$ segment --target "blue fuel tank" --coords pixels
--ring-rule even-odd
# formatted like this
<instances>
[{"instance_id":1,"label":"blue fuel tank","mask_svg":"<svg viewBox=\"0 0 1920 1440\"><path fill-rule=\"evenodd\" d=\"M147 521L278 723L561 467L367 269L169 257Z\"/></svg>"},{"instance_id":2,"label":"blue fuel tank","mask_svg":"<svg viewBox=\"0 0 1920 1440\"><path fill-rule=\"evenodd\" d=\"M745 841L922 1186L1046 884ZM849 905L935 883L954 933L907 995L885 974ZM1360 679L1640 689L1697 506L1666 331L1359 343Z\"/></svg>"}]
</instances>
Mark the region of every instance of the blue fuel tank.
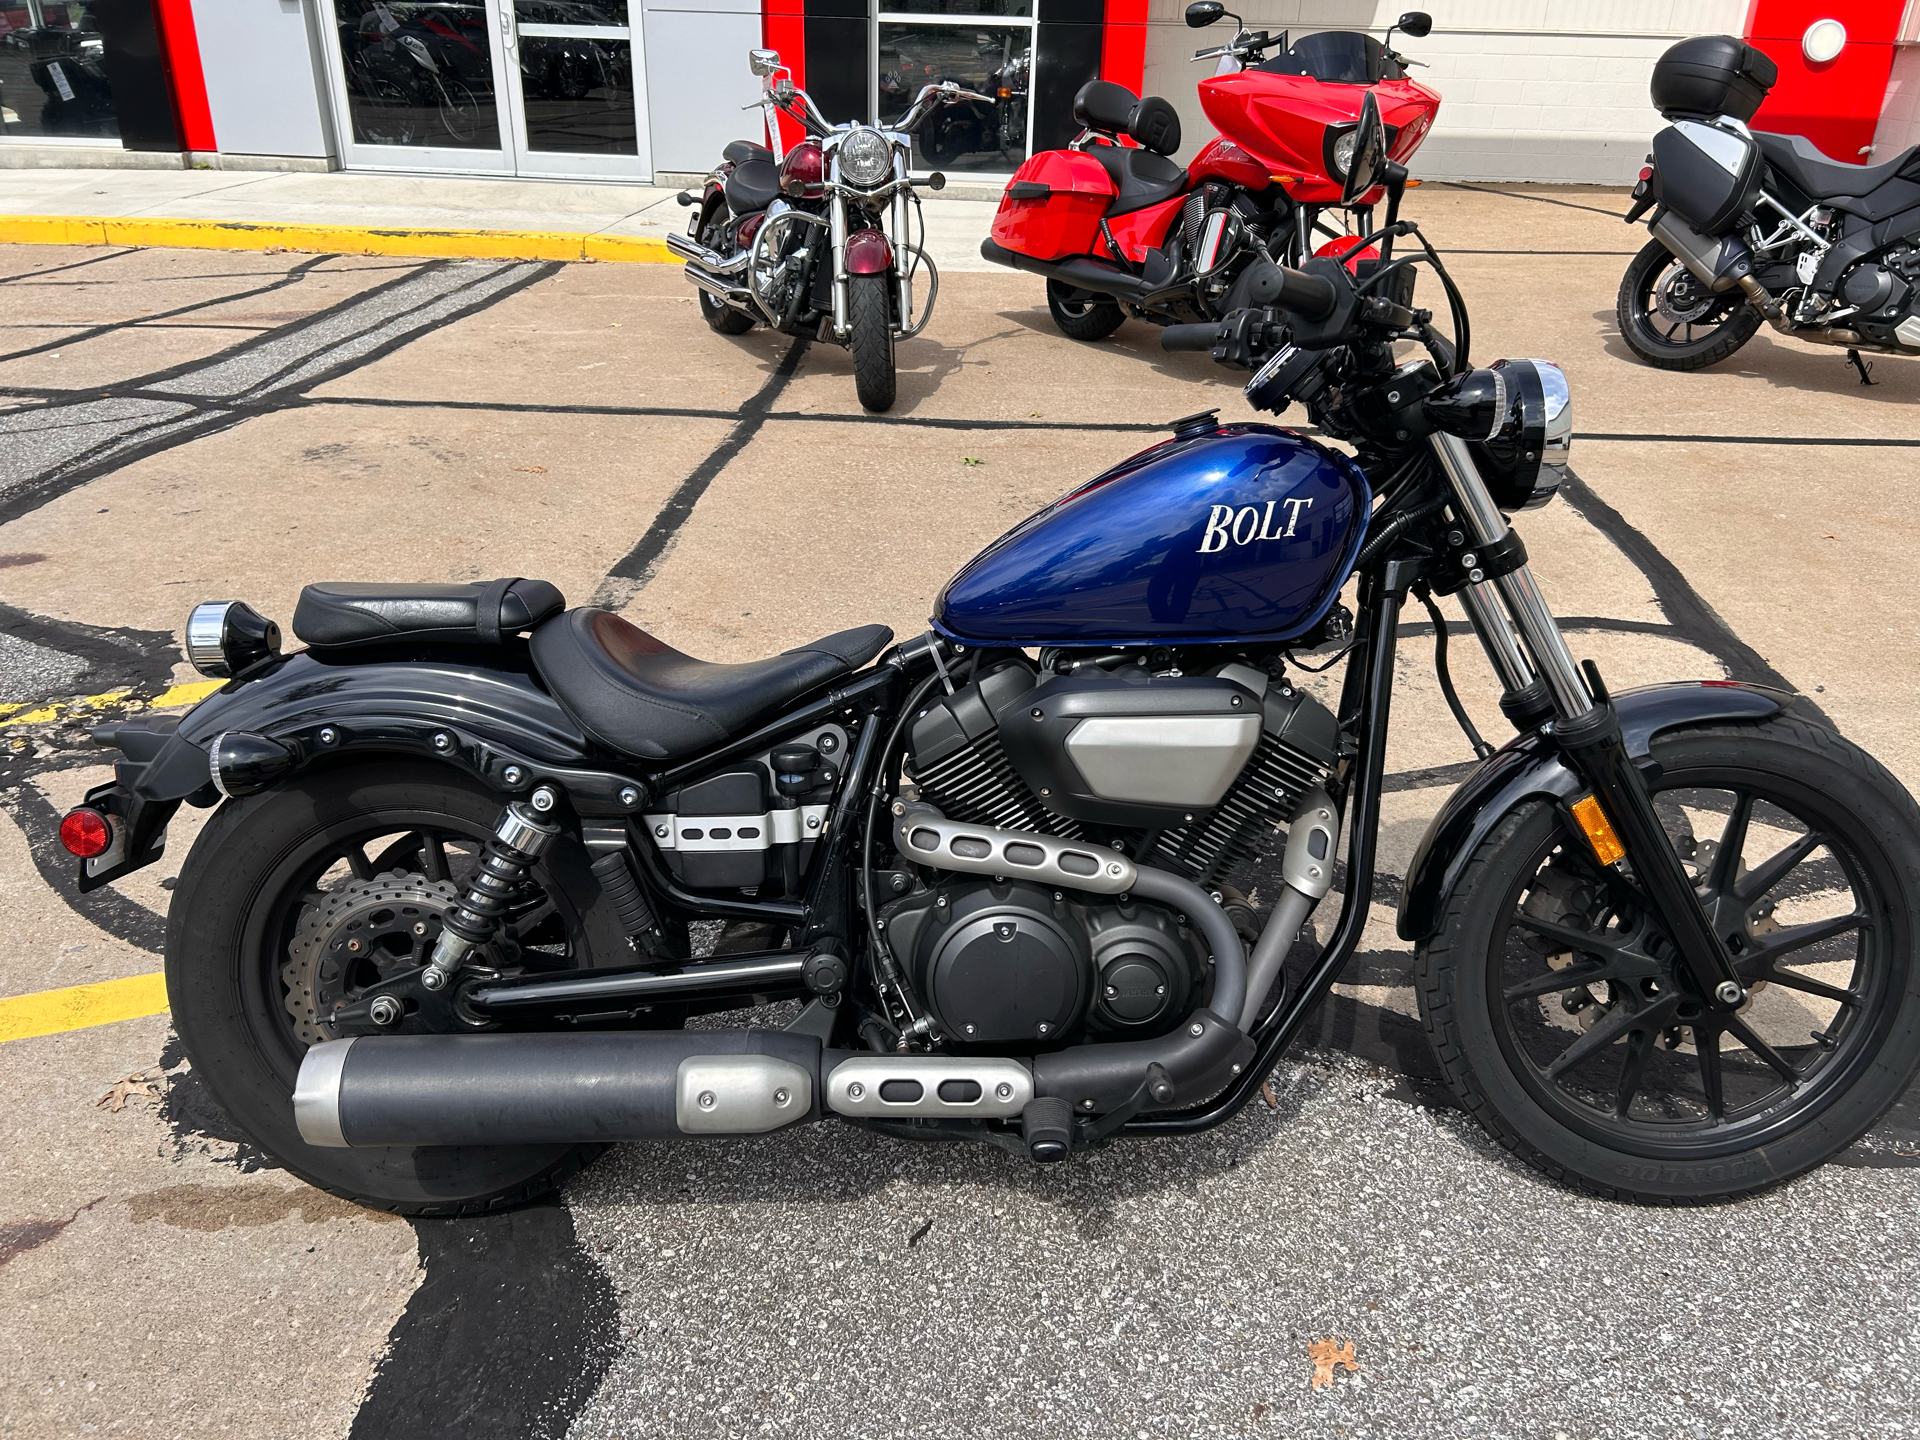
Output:
<instances>
[{"instance_id":1,"label":"blue fuel tank","mask_svg":"<svg viewBox=\"0 0 1920 1440\"><path fill-rule=\"evenodd\" d=\"M979 645L1187 644L1291 639L1313 627L1331 606L1358 555L1372 504L1367 478L1349 458L1290 430L1254 423L1234 423L1180 436L1137 454L1024 521L973 559L947 584L935 605L934 625L954 640Z\"/></svg>"}]
</instances>

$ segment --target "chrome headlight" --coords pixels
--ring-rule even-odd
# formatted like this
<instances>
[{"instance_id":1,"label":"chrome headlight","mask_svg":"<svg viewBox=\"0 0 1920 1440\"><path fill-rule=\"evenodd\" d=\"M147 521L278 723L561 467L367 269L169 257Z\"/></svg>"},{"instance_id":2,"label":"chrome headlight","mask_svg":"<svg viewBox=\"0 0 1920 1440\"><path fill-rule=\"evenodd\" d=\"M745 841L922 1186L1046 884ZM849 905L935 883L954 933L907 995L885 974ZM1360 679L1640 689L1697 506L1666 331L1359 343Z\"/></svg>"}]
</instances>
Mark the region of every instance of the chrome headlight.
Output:
<instances>
[{"instance_id":1,"label":"chrome headlight","mask_svg":"<svg viewBox=\"0 0 1920 1440\"><path fill-rule=\"evenodd\" d=\"M1358 130L1351 130L1336 139L1332 147L1331 160L1334 178L1344 180L1350 168L1358 139Z\"/></svg>"},{"instance_id":2,"label":"chrome headlight","mask_svg":"<svg viewBox=\"0 0 1920 1440\"><path fill-rule=\"evenodd\" d=\"M186 628L185 647L187 658L198 672L212 678L227 679L278 652L281 638L278 626L241 601L204 602L191 611Z\"/></svg>"},{"instance_id":3,"label":"chrome headlight","mask_svg":"<svg viewBox=\"0 0 1920 1440\"><path fill-rule=\"evenodd\" d=\"M1547 504L1557 490L1570 454L1573 426L1570 389L1562 369L1547 360L1503 360L1449 381L1422 402L1425 415L1435 428L1469 441L1490 494L1503 512Z\"/></svg>"},{"instance_id":4,"label":"chrome headlight","mask_svg":"<svg viewBox=\"0 0 1920 1440\"><path fill-rule=\"evenodd\" d=\"M891 178L893 170L893 145L880 131L865 127L856 127L841 139L836 149L840 179L847 185L862 189L871 189Z\"/></svg>"}]
</instances>

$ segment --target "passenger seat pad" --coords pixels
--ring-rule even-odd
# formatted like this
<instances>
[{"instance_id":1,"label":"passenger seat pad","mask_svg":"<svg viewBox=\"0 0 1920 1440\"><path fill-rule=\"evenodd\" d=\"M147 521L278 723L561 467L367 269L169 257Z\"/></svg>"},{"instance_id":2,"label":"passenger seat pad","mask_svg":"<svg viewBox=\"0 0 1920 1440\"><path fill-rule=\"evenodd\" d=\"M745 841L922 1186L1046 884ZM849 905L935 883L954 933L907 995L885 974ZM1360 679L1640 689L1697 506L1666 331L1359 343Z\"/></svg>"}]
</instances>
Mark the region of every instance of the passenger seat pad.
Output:
<instances>
[{"instance_id":1,"label":"passenger seat pad","mask_svg":"<svg viewBox=\"0 0 1920 1440\"><path fill-rule=\"evenodd\" d=\"M511 577L491 581L460 584L322 582L303 588L291 623L294 635L314 649L345 648L409 640L421 643L498 644L505 637L529 630L561 611L566 603L559 589L545 581Z\"/></svg>"},{"instance_id":2,"label":"passenger seat pad","mask_svg":"<svg viewBox=\"0 0 1920 1440\"><path fill-rule=\"evenodd\" d=\"M740 664L719 664L693 659L609 611L580 607L544 624L531 637L532 658L539 675L568 714L593 738L621 753L655 761L681 760L711 749L769 719L795 700L849 675L879 654L893 638L890 628L877 624L847 630L767 659Z\"/></svg>"}]
</instances>

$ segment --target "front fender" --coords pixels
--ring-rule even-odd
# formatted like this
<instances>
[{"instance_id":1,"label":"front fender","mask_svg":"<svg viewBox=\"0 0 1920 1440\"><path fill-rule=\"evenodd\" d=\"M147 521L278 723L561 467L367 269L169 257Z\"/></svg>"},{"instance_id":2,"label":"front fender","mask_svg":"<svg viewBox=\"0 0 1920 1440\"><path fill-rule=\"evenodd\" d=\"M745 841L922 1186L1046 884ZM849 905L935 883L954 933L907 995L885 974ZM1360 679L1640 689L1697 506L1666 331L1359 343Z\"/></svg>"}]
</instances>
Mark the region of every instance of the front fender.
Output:
<instances>
[{"instance_id":1,"label":"front fender","mask_svg":"<svg viewBox=\"0 0 1920 1440\"><path fill-rule=\"evenodd\" d=\"M892 249L887 236L877 229L862 229L847 236L845 254L845 265L848 275L887 274L893 267Z\"/></svg>"},{"instance_id":2,"label":"front fender","mask_svg":"<svg viewBox=\"0 0 1920 1440\"><path fill-rule=\"evenodd\" d=\"M1483 840L1518 806L1537 797L1570 802L1588 787L1564 761L1550 734L1537 731L1519 737L1482 763L1453 793L1430 824L1408 870L1398 910L1397 931L1402 940L1419 943L1431 937L1466 864ZM1654 736L1674 728L1717 721L1759 721L1781 712L1794 697L1778 690L1731 681L1671 682L1619 692L1613 698L1627 752L1636 759L1648 756Z\"/></svg>"},{"instance_id":3,"label":"front fender","mask_svg":"<svg viewBox=\"0 0 1920 1440\"><path fill-rule=\"evenodd\" d=\"M624 814L639 808L647 792L643 779L617 771L527 671L510 663L489 666L469 659L420 658L343 662L299 652L247 680L231 682L192 710L130 788L143 801L178 800L209 789L208 747L224 731L244 731L269 737L287 746L297 757L290 774L341 755L403 754L429 757L466 771L506 795L525 792L546 781L566 791L581 814Z\"/></svg>"}]
</instances>

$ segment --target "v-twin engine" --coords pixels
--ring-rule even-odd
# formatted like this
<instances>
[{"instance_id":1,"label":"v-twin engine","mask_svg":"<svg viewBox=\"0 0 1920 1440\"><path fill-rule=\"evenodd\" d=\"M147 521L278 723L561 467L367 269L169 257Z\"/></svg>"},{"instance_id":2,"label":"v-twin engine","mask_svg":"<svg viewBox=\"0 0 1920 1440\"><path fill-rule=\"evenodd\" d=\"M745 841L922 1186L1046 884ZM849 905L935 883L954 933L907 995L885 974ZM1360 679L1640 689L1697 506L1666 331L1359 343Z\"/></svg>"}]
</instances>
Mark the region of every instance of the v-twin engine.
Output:
<instances>
[{"instance_id":1,"label":"v-twin engine","mask_svg":"<svg viewBox=\"0 0 1920 1440\"><path fill-rule=\"evenodd\" d=\"M954 1044L1047 1050L1082 1035L1107 1039L1164 1034L1207 997L1209 947L1186 906L1156 903L1135 864L1176 875L1195 901L1211 903L1185 881L1210 891L1244 860L1272 843L1303 798L1323 787L1338 756L1335 718L1312 697L1245 664L1230 664L1209 675L1153 674L1131 658L1109 657L1041 676L1019 659L926 706L912 722L910 777L934 819L999 831L999 840L954 836L953 845L1001 844L1006 862L987 854L886 905L880 916L897 959ZM1046 843L1013 842L1006 831L1051 838ZM914 805L902 823L914 834Z\"/></svg>"}]
</instances>

